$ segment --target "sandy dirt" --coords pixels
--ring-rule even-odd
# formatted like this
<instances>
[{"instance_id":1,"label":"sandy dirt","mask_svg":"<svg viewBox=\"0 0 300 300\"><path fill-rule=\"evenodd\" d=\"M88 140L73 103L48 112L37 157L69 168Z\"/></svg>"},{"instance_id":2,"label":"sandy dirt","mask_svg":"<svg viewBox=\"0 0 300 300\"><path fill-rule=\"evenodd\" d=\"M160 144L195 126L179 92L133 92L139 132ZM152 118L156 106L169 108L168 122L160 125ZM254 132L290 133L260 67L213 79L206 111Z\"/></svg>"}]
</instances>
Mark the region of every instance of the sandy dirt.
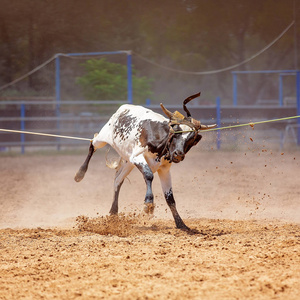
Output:
<instances>
[{"instance_id":1,"label":"sandy dirt","mask_svg":"<svg viewBox=\"0 0 300 300\"><path fill-rule=\"evenodd\" d=\"M141 215L145 190L144 180L138 170L133 171L123 185L120 195L120 217L106 217L112 201L114 171L105 167L105 153L98 151L92 159L89 169L82 183L76 183L73 179L75 173L85 158L85 154L79 155L51 155L0 156L0 299L246 299L300 299L300 152L283 152L273 151L265 146L259 148L233 152L203 151L197 145L182 163L172 166L173 189L178 211L189 227L199 230L200 234L189 234L176 229L170 212L163 197L157 174L153 183L156 205L154 219Z\"/></svg>"}]
</instances>

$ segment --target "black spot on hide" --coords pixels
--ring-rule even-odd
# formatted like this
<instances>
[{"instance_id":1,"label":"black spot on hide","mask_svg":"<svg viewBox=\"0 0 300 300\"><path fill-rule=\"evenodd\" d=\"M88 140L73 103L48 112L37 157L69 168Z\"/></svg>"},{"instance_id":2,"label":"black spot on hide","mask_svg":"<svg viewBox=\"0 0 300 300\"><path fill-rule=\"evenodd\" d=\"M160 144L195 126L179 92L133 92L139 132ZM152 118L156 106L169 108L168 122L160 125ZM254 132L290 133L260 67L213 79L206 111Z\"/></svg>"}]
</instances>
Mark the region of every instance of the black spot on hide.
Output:
<instances>
[{"instance_id":1,"label":"black spot on hide","mask_svg":"<svg viewBox=\"0 0 300 300\"><path fill-rule=\"evenodd\" d=\"M127 139L129 136L131 132L136 125L137 118L136 117L129 114L129 110L127 109L121 113L115 124L113 131L113 137L116 138L118 137L119 138L123 141Z\"/></svg>"}]
</instances>

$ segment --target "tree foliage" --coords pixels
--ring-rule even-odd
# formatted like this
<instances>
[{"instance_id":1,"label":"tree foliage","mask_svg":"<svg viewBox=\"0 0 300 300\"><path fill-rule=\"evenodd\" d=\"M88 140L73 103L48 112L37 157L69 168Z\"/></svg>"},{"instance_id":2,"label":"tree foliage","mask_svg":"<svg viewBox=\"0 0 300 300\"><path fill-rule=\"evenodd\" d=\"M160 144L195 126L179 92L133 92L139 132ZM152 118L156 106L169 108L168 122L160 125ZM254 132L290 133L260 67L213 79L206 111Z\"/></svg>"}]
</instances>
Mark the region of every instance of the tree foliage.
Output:
<instances>
[{"instance_id":1,"label":"tree foliage","mask_svg":"<svg viewBox=\"0 0 300 300\"><path fill-rule=\"evenodd\" d=\"M249 57L264 47L274 39L296 18L296 25L270 49L256 59L239 68L241 70L276 69L292 69L299 68L300 55L297 49L300 45L300 5L297 0L276 1L272 0L154 0L84 0L0 0L0 86L26 73L56 53L131 50L155 62L172 68L190 71L205 71L223 68L237 63ZM231 72L207 76L185 75L164 70L143 61L136 56L133 61L139 75L155 78L153 96L159 102L163 96L173 102L201 89L204 96L214 97L231 98ZM266 82L261 76L254 77L245 76L240 84L244 103L250 103L264 91ZM52 81L37 74L31 77L20 88L22 92L29 88L39 91L54 93ZM176 93L176 99L172 96Z\"/></svg>"},{"instance_id":2,"label":"tree foliage","mask_svg":"<svg viewBox=\"0 0 300 300\"><path fill-rule=\"evenodd\" d=\"M127 67L120 64L108 62L105 58L101 59L90 59L84 64L85 74L77 79L77 82L83 89L84 94L86 98L92 100L96 99L103 100L127 100L127 82L128 84L127 75ZM132 79L133 97L136 103L144 103L147 98L151 96L151 80L145 77L137 77L134 69L132 69Z\"/></svg>"}]
</instances>

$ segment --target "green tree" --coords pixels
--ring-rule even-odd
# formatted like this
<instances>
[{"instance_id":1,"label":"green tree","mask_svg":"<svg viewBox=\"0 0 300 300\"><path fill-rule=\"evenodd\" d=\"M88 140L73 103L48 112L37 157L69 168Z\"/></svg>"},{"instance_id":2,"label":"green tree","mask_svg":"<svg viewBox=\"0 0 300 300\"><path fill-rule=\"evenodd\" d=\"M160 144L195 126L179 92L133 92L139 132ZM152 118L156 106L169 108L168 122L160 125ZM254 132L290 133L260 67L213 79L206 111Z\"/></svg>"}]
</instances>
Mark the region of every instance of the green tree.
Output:
<instances>
[{"instance_id":1,"label":"green tree","mask_svg":"<svg viewBox=\"0 0 300 300\"><path fill-rule=\"evenodd\" d=\"M272 41L294 18L298 22L273 46L254 60L242 66L237 70L288 69L298 69L300 60L300 6L297 0L276 1L272 0L152 0L122 0L0 0L1 5L0 16L0 86L8 83L31 70L57 53L108 51L121 50L131 50L161 65L188 71L205 71L219 69L238 63L251 56ZM206 97L212 100L217 94L230 101L232 94L231 88L232 82L231 72L227 72L206 76L199 76L180 74L151 65L133 54L133 60L137 71L144 76L155 78L153 85L154 101L168 101L177 102L190 93L201 89L203 93L201 101ZM49 66L48 71L40 71L13 87L21 94L31 90L41 94L54 95L53 66ZM266 91L266 79L261 76L245 76L239 82L240 103L251 104ZM65 98L75 97L74 89L68 89ZM276 92L276 86L271 89Z\"/></svg>"},{"instance_id":2,"label":"green tree","mask_svg":"<svg viewBox=\"0 0 300 300\"><path fill-rule=\"evenodd\" d=\"M90 100L123 100L127 99L127 67L121 64L108 62L105 58L100 59L93 59L87 60L84 66L86 74L77 78L76 82L82 87L85 97ZM132 76L133 98L135 103L144 103L146 99L152 95L151 86L152 80L145 77L138 77L134 68L132 71Z\"/></svg>"}]
</instances>

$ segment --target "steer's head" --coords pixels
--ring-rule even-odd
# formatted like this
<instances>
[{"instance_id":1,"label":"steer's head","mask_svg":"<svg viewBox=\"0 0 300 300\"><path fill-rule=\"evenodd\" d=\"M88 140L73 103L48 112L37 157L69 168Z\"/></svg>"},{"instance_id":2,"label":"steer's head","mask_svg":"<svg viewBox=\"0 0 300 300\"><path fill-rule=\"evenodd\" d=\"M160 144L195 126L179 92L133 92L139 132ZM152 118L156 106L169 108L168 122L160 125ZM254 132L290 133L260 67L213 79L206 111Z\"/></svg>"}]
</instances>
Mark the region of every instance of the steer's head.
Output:
<instances>
[{"instance_id":1,"label":"steer's head","mask_svg":"<svg viewBox=\"0 0 300 300\"><path fill-rule=\"evenodd\" d=\"M195 98L200 96L200 93L198 93L189 97L183 101L183 108L187 115L187 118L177 111L173 113L168 110L161 103L160 105L163 111L170 120L169 124L170 128L170 133L168 143L168 149L169 151L167 157L171 162L177 163L183 160L187 152L201 140L202 136L200 133L201 130L205 130L216 127L216 124L212 125L204 125L199 121L192 118L190 113L186 106L186 104Z\"/></svg>"}]
</instances>

